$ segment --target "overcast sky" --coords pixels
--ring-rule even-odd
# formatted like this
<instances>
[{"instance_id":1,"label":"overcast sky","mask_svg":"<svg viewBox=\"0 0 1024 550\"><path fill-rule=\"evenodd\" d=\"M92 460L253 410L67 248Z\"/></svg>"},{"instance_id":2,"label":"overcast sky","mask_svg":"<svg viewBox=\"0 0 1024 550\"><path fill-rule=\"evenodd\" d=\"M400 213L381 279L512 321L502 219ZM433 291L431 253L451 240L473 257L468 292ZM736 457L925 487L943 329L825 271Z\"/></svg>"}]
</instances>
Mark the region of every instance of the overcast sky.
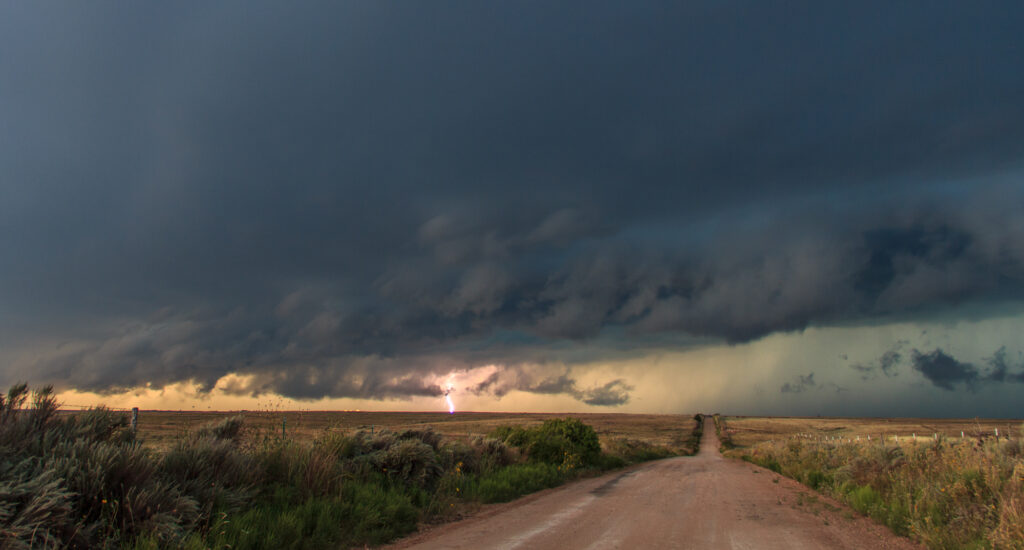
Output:
<instances>
[{"instance_id":1,"label":"overcast sky","mask_svg":"<svg viewBox=\"0 0 1024 550\"><path fill-rule=\"evenodd\" d=\"M441 408L449 385L457 402L475 409L826 414L1022 416L1024 352L1024 7L1015 2L742 3L732 2L299 3L246 1L130 5L7 3L0 13L0 383L54 384L71 399L219 408L279 398L300 407Z\"/></svg>"}]
</instances>

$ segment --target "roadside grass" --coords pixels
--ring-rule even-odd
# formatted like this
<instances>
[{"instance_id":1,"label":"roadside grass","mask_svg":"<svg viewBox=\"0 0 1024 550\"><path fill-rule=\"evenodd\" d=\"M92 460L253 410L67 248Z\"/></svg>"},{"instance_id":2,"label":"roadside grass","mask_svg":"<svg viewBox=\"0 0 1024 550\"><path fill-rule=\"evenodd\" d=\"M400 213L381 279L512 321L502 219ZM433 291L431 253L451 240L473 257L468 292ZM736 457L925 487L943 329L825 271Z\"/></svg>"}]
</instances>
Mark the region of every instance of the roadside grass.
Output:
<instances>
[{"instance_id":1,"label":"roadside grass","mask_svg":"<svg viewBox=\"0 0 1024 550\"><path fill-rule=\"evenodd\" d=\"M717 413L713 415L713 419L717 436L720 442L720 450L723 452L732 449L736 446L733 442L732 437L732 432L726 425L725 419L721 415Z\"/></svg>"},{"instance_id":2,"label":"roadside grass","mask_svg":"<svg viewBox=\"0 0 1024 550\"><path fill-rule=\"evenodd\" d=\"M475 476L467 476L462 480L457 481L455 486L466 499L483 503L507 502L526 494L561 485L567 478L564 471L557 466L543 463L521 464L507 466L493 472Z\"/></svg>"},{"instance_id":3,"label":"roadside grass","mask_svg":"<svg viewBox=\"0 0 1024 550\"><path fill-rule=\"evenodd\" d=\"M998 435L1004 438L1009 433L1015 433L1020 421L1012 419L900 418L783 417L721 416L726 422L731 440L736 447L749 447L762 442L801 436L815 438L866 440L869 436L872 441L880 438L891 439L895 436L900 439L931 438L935 435L957 438L981 437Z\"/></svg>"},{"instance_id":4,"label":"roadside grass","mask_svg":"<svg viewBox=\"0 0 1024 550\"><path fill-rule=\"evenodd\" d=\"M796 437L738 448L729 453L801 482L811 488L844 501L856 511L890 527L894 532L911 537L934 549L985 548L1024 549L1024 449L1020 439L997 439L993 437L965 439L938 436L921 442L904 439L902 443L877 439L845 441ZM728 434L724 420L715 425Z\"/></svg>"},{"instance_id":5,"label":"roadside grass","mask_svg":"<svg viewBox=\"0 0 1024 550\"><path fill-rule=\"evenodd\" d=\"M325 430L310 440L290 440L276 432L246 425L242 417L227 417L189 431L160 450L145 446L129 428L126 414L98 408L75 415L61 415L49 387L31 394L23 384L0 397L0 548L130 548L152 550L169 548L296 549L377 545L414 531L419 523L447 521L480 504L506 501L580 477L642 461L691 452L687 445L672 448L643 441L618 438L601 441L593 428L576 418L546 419L543 423L525 426L498 426L491 435L452 440L428 428L376 432ZM678 426L681 443L694 436L689 426Z\"/></svg>"}]
</instances>

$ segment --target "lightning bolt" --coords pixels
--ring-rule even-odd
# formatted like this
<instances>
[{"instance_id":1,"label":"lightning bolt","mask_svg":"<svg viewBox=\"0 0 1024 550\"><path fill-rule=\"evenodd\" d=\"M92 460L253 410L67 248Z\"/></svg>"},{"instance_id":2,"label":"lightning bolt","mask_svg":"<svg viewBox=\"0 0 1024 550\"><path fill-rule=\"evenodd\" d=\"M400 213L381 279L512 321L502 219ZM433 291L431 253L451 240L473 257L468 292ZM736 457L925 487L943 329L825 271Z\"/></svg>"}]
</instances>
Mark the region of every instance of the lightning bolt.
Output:
<instances>
[{"instance_id":1,"label":"lightning bolt","mask_svg":"<svg viewBox=\"0 0 1024 550\"><path fill-rule=\"evenodd\" d=\"M455 407L450 394L454 391L454 388L450 383L445 390L444 394L446 401L448 405L450 415L455 413Z\"/></svg>"}]
</instances>

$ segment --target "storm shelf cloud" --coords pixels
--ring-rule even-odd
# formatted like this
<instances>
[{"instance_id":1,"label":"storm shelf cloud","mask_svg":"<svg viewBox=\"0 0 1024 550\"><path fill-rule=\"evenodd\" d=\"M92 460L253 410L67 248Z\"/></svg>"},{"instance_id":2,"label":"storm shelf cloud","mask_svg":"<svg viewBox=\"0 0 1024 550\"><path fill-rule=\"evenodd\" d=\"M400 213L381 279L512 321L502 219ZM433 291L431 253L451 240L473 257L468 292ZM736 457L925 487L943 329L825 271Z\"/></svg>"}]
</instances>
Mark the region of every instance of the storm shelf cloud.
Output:
<instances>
[{"instance_id":1,"label":"storm shelf cloud","mask_svg":"<svg viewBox=\"0 0 1024 550\"><path fill-rule=\"evenodd\" d=\"M104 393L190 381L206 392L230 374L244 377L224 387L235 394L394 399L443 396L442 376L491 364L500 370L468 390L497 399L513 391L569 397L582 405L615 407L629 402L637 382L616 374L580 383L582 364L607 350L640 356L651 350L754 342L777 333L930 318L966 304L1006 304L1024 299L1024 75L1017 66L1024 53L1024 7L851 5L778 10L770 5L652 4L397 6L377 3L292 6L258 3L125 7L75 6L55 13L27 3L0 7L0 107L6 115L0 135L0 330L1 377ZM904 380L915 371L940 390L1022 381L1003 350L982 366L906 344L876 359L836 367L868 381ZM782 394L838 388L823 371L779 379Z\"/></svg>"}]
</instances>

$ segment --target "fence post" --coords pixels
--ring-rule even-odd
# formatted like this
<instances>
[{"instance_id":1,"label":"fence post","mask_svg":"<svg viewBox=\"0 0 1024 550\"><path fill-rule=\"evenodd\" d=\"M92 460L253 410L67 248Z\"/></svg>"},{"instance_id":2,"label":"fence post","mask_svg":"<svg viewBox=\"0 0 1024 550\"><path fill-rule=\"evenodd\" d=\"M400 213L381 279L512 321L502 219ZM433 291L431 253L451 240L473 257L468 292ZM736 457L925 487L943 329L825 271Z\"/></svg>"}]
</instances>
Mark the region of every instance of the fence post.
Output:
<instances>
[{"instance_id":1,"label":"fence post","mask_svg":"<svg viewBox=\"0 0 1024 550\"><path fill-rule=\"evenodd\" d=\"M282 417L282 437L286 437L286 417Z\"/></svg>"},{"instance_id":2,"label":"fence post","mask_svg":"<svg viewBox=\"0 0 1024 550\"><path fill-rule=\"evenodd\" d=\"M137 430L137 427L139 411L139 407L133 407L131 411L131 430L134 434Z\"/></svg>"}]
</instances>

